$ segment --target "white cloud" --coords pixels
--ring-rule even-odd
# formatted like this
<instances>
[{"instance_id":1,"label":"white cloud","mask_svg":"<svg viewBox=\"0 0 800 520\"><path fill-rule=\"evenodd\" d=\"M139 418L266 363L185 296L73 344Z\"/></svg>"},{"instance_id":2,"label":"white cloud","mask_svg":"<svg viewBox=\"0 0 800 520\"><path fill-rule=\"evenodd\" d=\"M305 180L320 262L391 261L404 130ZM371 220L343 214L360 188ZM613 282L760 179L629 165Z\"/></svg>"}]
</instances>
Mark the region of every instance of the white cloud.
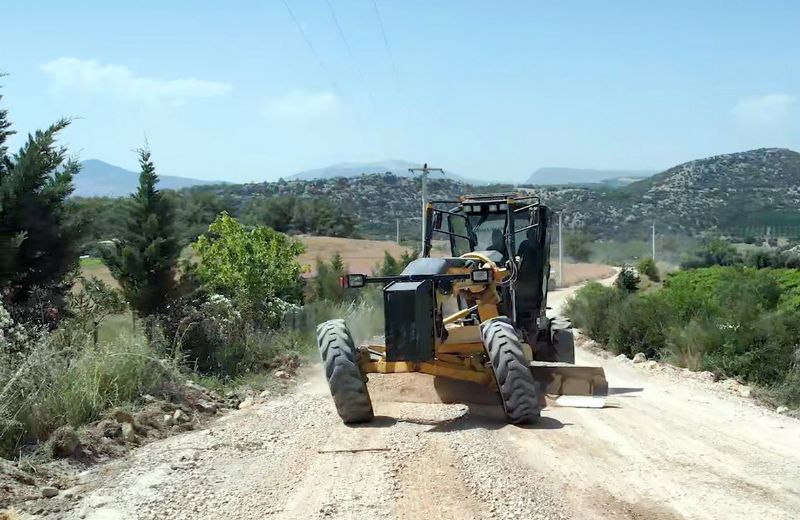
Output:
<instances>
[{"instance_id":1,"label":"white cloud","mask_svg":"<svg viewBox=\"0 0 800 520\"><path fill-rule=\"evenodd\" d=\"M224 82L208 81L191 78L164 80L138 76L126 66L106 64L101 64L93 60L82 60L70 57L61 57L42 65L40 69L51 78L56 87L94 94L108 94L130 101L153 103L166 102L179 105L195 99L225 96L232 90L232 84Z\"/></svg>"},{"instance_id":2,"label":"white cloud","mask_svg":"<svg viewBox=\"0 0 800 520\"><path fill-rule=\"evenodd\" d=\"M268 100L263 107L264 114L268 117L297 120L307 120L334 114L341 110L342 105L337 95L331 92L309 92L298 90L294 90L282 96Z\"/></svg>"},{"instance_id":3,"label":"white cloud","mask_svg":"<svg viewBox=\"0 0 800 520\"><path fill-rule=\"evenodd\" d=\"M734 115L741 124L748 127L771 127L776 125L786 119L795 100L791 95L773 93L760 96L747 97L739 99L733 110Z\"/></svg>"}]
</instances>

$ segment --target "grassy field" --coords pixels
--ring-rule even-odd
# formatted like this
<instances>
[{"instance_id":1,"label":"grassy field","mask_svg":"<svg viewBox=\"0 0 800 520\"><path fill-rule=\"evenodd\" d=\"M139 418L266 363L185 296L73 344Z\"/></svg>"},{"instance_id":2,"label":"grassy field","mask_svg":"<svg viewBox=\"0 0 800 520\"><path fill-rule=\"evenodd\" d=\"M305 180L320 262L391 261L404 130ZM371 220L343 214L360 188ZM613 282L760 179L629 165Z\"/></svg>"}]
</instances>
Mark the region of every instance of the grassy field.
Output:
<instances>
[{"instance_id":1,"label":"grassy field","mask_svg":"<svg viewBox=\"0 0 800 520\"><path fill-rule=\"evenodd\" d=\"M108 269L99 258L92 257L90 258L82 258L80 261L80 275L87 278L94 277L99 279L111 286L117 288L119 287L116 281L112 276Z\"/></svg>"}]
</instances>

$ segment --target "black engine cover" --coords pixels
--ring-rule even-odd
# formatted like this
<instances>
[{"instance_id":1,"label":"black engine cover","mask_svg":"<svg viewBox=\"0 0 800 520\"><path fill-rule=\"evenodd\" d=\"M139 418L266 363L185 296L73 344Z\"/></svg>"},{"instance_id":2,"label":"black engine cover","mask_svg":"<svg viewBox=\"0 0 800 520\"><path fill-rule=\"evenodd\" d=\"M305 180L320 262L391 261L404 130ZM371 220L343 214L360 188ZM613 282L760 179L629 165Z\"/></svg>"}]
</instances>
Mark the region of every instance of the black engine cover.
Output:
<instances>
[{"instance_id":1,"label":"black engine cover","mask_svg":"<svg viewBox=\"0 0 800 520\"><path fill-rule=\"evenodd\" d=\"M386 361L406 361L419 362L433 359L435 346L434 311L435 307L434 286L432 279L416 282L394 282L384 288L385 337L386 343Z\"/></svg>"}]
</instances>

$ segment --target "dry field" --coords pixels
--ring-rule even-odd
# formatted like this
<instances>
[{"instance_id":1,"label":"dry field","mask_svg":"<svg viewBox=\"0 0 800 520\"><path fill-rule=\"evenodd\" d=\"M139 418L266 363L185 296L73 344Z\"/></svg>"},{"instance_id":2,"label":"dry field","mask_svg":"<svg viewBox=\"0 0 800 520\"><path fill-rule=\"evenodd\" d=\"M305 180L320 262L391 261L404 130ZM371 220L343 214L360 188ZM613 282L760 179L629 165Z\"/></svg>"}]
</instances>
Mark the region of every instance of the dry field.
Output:
<instances>
[{"instance_id":1,"label":"dry field","mask_svg":"<svg viewBox=\"0 0 800 520\"><path fill-rule=\"evenodd\" d=\"M306 251L297 259L301 265L309 269L308 276L314 276L317 257L328 261L337 251L341 254L349 272L370 274L375 266L383 261L385 250L397 258L409 248L390 241L311 236L302 235L297 237L305 245ZM586 263L565 263L565 286L571 286L587 280L607 278L614 273L614 269L608 266ZM98 277L116 288L116 283L106 267L98 258L89 258L81 261L81 275ZM432 256L443 256L447 254L447 244L436 240L433 249ZM191 253L188 247L183 254L187 255ZM557 269L557 265L554 261L553 267Z\"/></svg>"},{"instance_id":2,"label":"dry field","mask_svg":"<svg viewBox=\"0 0 800 520\"><path fill-rule=\"evenodd\" d=\"M564 279L563 286L573 286L589 280L596 280L608 278L614 274L616 270L610 266L600 264L584 263L568 263L564 262ZM557 270L557 262L554 262L553 267Z\"/></svg>"},{"instance_id":3,"label":"dry field","mask_svg":"<svg viewBox=\"0 0 800 520\"><path fill-rule=\"evenodd\" d=\"M409 249L392 241L366 240L343 238L308 236L301 236L296 237L302 241L306 248L306 252L298 258L302 266L309 266L311 276L315 275L315 266L317 258L328 260L337 252L341 254L349 272L370 274L375 266L383 261L385 250L396 258Z\"/></svg>"}]
</instances>

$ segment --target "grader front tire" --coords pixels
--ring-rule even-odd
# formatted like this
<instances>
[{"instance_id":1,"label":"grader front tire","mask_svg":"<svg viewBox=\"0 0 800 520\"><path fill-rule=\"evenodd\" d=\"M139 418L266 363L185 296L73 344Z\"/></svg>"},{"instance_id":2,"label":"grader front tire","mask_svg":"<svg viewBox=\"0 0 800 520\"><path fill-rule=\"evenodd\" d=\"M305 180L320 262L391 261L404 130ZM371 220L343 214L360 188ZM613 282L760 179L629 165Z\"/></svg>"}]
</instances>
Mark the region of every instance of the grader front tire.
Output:
<instances>
[{"instance_id":1,"label":"grader front tire","mask_svg":"<svg viewBox=\"0 0 800 520\"><path fill-rule=\"evenodd\" d=\"M535 422L540 418L539 387L531 373L523 349L522 344L513 326L504 318L496 318L484 323L481 327L483 342L492 366L507 419L511 424L526 424Z\"/></svg>"},{"instance_id":2,"label":"grader front tire","mask_svg":"<svg viewBox=\"0 0 800 520\"><path fill-rule=\"evenodd\" d=\"M351 335L343 319L329 320L317 327L317 342L329 387L338 413L345 424L351 424L368 422L372 420L374 416L372 405L366 384L358 364L358 355Z\"/></svg>"}]
</instances>

